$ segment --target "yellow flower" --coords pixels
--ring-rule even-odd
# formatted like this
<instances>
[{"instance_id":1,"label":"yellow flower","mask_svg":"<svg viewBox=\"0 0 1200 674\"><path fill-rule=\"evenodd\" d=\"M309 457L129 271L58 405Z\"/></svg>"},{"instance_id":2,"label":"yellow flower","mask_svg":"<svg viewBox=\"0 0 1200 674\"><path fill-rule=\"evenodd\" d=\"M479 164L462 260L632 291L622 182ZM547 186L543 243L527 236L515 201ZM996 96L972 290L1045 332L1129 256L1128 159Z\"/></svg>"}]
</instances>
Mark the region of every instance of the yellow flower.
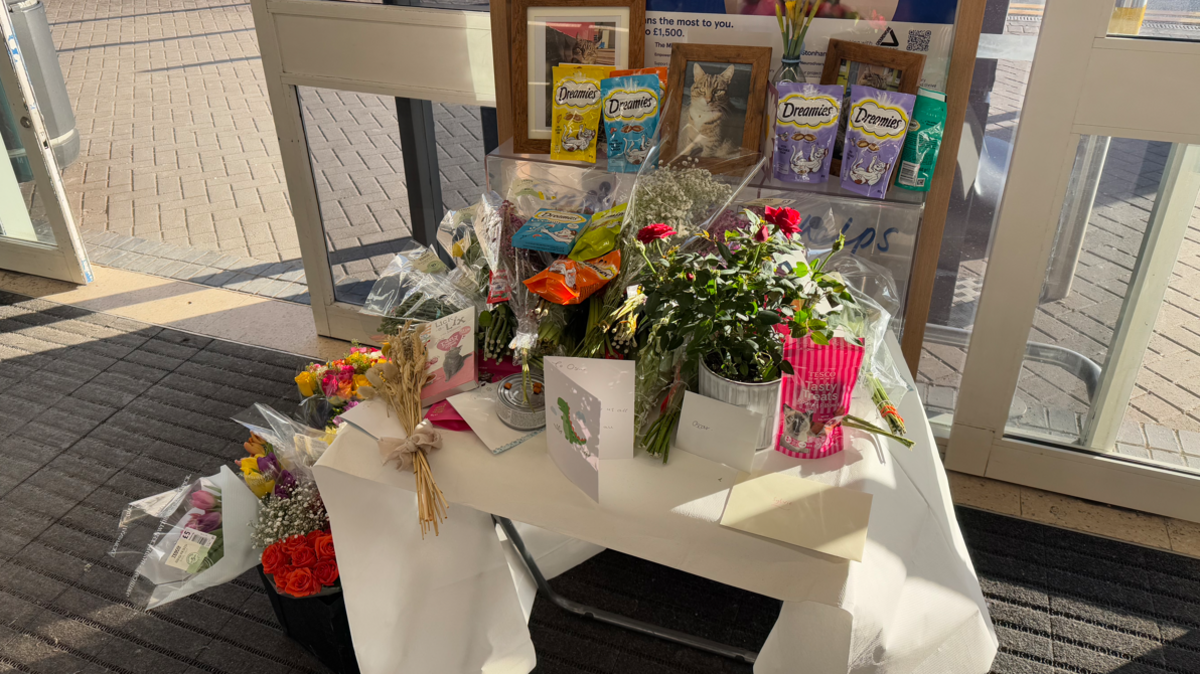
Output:
<instances>
[{"instance_id":1,"label":"yellow flower","mask_svg":"<svg viewBox=\"0 0 1200 674\"><path fill-rule=\"evenodd\" d=\"M275 484L274 480L266 478L259 470L257 465L257 461L255 457L247 457L238 462L243 474L243 479L248 487L256 497L260 499L273 492Z\"/></svg>"},{"instance_id":2,"label":"yellow flower","mask_svg":"<svg viewBox=\"0 0 1200 674\"><path fill-rule=\"evenodd\" d=\"M356 374L353 378L353 382L355 391L360 387L366 386L370 386L369 381L365 375L360 374Z\"/></svg>"},{"instance_id":3,"label":"yellow flower","mask_svg":"<svg viewBox=\"0 0 1200 674\"><path fill-rule=\"evenodd\" d=\"M297 375L294 380L297 385L302 396L307 398L315 395L318 383L316 377L313 373L305 371Z\"/></svg>"}]
</instances>

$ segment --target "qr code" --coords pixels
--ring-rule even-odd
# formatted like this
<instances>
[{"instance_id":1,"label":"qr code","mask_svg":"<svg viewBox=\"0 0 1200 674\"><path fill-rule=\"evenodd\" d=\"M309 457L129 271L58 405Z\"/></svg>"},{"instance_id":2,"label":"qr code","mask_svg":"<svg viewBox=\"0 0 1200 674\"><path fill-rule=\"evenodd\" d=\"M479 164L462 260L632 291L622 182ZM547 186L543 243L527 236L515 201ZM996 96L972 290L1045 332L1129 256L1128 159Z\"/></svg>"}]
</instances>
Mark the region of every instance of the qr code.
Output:
<instances>
[{"instance_id":1,"label":"qr code","mask_svg":"<svg viewBox=\"0 0 1200 674\"><path fill-rule=\"evenodd\" d=\"M915 52L929 52L930 44L932 30L909 30L906 51Z\"/></svg>"}]
</instances>

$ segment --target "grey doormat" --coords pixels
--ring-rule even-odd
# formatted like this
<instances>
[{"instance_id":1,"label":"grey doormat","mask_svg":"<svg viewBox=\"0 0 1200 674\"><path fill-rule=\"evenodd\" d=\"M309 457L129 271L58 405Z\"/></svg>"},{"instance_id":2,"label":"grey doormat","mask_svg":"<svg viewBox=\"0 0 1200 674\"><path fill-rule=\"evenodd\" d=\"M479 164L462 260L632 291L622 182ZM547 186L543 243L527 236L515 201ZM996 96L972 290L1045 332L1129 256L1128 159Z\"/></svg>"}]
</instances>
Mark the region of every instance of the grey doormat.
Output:
<instances>
[{"instance_id":1,"label":"grey doormat","mask_svg":"<svg viewBox=\"0 0 1200 674\"><path fill-rule=\"evenodd\" d=\"M126 573L107 557L118 515L127 502L177 486L186 475L210 474L243 453L244 432L227 417L256 401L285 408L293 394L292 376L304 358L223 342L0 292L0 672L244 673L328 672L280 632L260 583L252 573L226 586L211 589L147 614L125 603ZM968 509L959 509L959 517L999 634L1002 649L993 671L997 674L1188 674L1200 671L1200 561ZM552 581L559 591L576 600L753 649L759 649L778 613L779 603L610 551ZM671 674L751 671L750 667L571 616L545 601L536 603L530 622L541 674Z\"/></svg>"}]
</instances>

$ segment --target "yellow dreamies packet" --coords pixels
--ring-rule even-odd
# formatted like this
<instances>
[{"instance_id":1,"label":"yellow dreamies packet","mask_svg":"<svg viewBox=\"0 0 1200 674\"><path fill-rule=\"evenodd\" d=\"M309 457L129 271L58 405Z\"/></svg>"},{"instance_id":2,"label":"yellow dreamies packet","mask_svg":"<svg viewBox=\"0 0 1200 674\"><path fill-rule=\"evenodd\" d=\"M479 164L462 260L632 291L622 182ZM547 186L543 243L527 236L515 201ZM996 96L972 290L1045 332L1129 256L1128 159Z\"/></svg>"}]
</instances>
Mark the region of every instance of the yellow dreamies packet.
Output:
<instances>
[{"instance_id":1,"label":"yellow dreamies packet","mask_svg":"<svg viewBox=\"0 0 1200 674\"><path fill-rule=\"evenodd\" d=\"M553 85L551 160L569 160L596 163L597 138L602 115L600 82L614 68L607 66L566 64L553 67Z\"/></svg>"}]
</instances>

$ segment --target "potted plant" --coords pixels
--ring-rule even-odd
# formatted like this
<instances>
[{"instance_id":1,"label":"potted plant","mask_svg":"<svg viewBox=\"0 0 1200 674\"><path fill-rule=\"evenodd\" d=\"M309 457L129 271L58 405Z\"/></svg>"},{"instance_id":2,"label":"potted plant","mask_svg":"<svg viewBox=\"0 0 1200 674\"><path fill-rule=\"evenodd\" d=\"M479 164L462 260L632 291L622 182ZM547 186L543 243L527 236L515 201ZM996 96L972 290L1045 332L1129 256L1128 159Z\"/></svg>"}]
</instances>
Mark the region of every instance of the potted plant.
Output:
<instances>
[{"instance_id":1,"label":"potted plant","mask_svg":"<svg viewBox=\"0 0 1200 674\"><path fill-rule=\"evenodd\" d=\"M798 239L800 215L793 209L767 207L765 218L750 210L676 248L647 258L649 273L644 281L646 325L671 325L669 330L649 330L647 347L661 353L681 351L680 370L685 373L698 372L700 394L760 412L764 421L755 445L759 450L771 446L776 428L782 375L792 370L783 353L785 335L800 338L807 335L820 344L828 343L833 331L827 318L853 299L841 279L823 271L829 256L807 264L804 247ZM664 225L649 225L638 234L643 247L660 247L674 232ZM678 387L672 387L663 405L662 424L673 426L678 417L666 413ZM829 255L841 250L843 239L839 238ZM669 427L659 434L669 441Z\"/></svg>"}]
</instances>

